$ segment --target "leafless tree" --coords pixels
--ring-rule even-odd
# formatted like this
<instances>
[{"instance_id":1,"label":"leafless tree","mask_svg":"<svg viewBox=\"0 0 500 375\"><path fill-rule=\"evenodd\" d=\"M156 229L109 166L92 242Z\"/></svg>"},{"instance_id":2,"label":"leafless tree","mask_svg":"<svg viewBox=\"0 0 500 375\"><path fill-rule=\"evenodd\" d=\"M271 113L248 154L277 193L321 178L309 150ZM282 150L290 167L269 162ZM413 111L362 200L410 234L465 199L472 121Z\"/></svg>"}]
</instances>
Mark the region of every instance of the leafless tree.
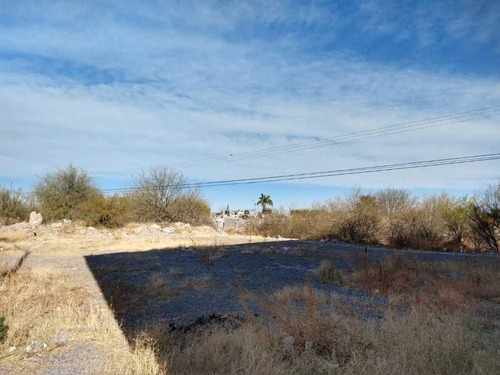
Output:
<instances>
[{"instance_id":1,"label":"leafless tree","mask_svg":"<svg viewBox=\"0 0 500 375\"><path fill-rule=\"evenodd\" d=\"M186 178L180 173L172 171L166 168L154 168L133 178L134 191L131 196L134 201L134 205L137 211L136 214L140 219L161 222L170 220L169 210L172 204L182 196L185 188Z\"/></svg>"}]
</instances>

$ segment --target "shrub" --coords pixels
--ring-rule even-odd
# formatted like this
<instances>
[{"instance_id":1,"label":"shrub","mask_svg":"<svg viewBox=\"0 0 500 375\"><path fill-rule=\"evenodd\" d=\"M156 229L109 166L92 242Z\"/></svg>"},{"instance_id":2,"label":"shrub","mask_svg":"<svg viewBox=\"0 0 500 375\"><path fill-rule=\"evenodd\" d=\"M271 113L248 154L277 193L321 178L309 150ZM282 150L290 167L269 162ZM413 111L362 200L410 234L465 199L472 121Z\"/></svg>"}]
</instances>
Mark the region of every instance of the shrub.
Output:
<instances>
[{"instance_id":1,"label":"shrub","mask_svg":"<svg viewBox=\"0 0 500 375\"><path fill-rule=\"evenodd\" d=\"M340 271L336 270L334 266L333 261L329 260L323 260L322 262L316 271L317 276L322 282L326 283L336 281L340 284L342 284L342 277Z\"/></svg>"},{"instance_id":2,"label":"shrub","mask_svg":"<svg viewBox=\"0 0 500 375\"><path fill-rule=\"evenodd\" d=\"M65 218L70 219L77 219L81 218L81 208L83 204L100 194L99 190L94 186L92 178L84 171L70 165L67 167L48 174L41 178L35 188L35 194L40 206L43 217L46 221L60 220Z\"/></svg>"},{"instance_id":3,"label":"shrub","mask_svg":"<svg viewBox=\"0 0 500 375\"><path fill-rule=\"evenodd\" d=\"M398 248L406 247L416 249L434 249L442 247L446 241L446 227L443 215L444 209L449 202L449 198L445 195L439 196L432 196L425 199L416 206L399 211L389 219L387 231L387 241L390 246Z\"/></svg>"},{"instance_id":4,"label":"shrub","mask_svg":"<svg viewBox=\"0 0 500 375\"><path fill-rule=\"evenodd\" d=\"M111 228L120 227L126 224L130 218L130 204L129 199L115 195L108 197L101 195L97 195L82 205L81 209L83 217L87 223L87 225Z\"/></svg>"},{"instance_id":5,"label":"shrub","mask_svg":"<svg viewBox=\"0 0 500 375\"><path fill-rule=\"evenodd\" d=\"M408 190L388 188L380 191L375 194L379 208L387 215L390 216L404 209L411 208L415 203L415 199Z\"/></svg>"},{"instance_id":6,"label":"shrub","mask_svg":"<svg viewBox=\"0 0 500 375\"><path fill-rule=\"evenodd\" d=\"M489 185L483 192L478 203L474 205L469 214L469 220L472 231L479 245L483 244L499 253L500 227L500 182L495 185Z\"/></svg>"},{"instance_id":7,"label":"shrub","mask_svg":"<svg viewBox=\"0 0 500 375\"><path fill-rule=\"evenodd\" d=\"M351 197L348 201L351 207L347 207L347 215L340 225L338 237L343 240L366 244L371 243L376 243L379 229L380 219L378 204L375 197L368 195L360 195L355 198Z\"/></svg>"},{"instance_id":8,"label":"shrub","mask_svg":"<svg viewBox=\"0 0 500 375\"><path fill-rule=\"evenodd\" d=\"M188 223L194 225L214 225L210 219L210 207L207 201L199 196L196 192L190 194L186 194L179 197L172 202L168 209L168 217L171 221Z\"/></svg>"},{"instance_id":9,"label":"shrub","mask_svg":"<svg viewBox=\"0 0 500 375\"><path fill-rule=\"evenodd\" d=\"M0 191L0 222L5 224L9 224L17 222L26 220L28 216L28 208L23 199L21 190L16 190L1 188Z\"/></svg>"},{"instance_id":10,"label":"shrub","mask_svg":"<svg viewBox=\"0 0 500 375\"><path fill-rule=\"evenodd\" d=\"M474 200L466 197L454 200L450 200L448 204L444 206L443 216L445 221L445 225L454 243L460 245L463 239L468 236L470 230L469 219L471 209L473 208Z\"/></svg>"},{"instance_id":11,"label":"shrub","mask_svg":"<svg viewBox=\"0 0 500 375\"><path fill-rule=\"evenodd\" d=\"M186 180L182 174L171 171L165 168L154 168L133 178L134 191L129 195L133 202L135 219L138 221L150 221L163 222L172 220L170 211L171 205L183 195L183 191Z\"/></svg>"}]
</instances>

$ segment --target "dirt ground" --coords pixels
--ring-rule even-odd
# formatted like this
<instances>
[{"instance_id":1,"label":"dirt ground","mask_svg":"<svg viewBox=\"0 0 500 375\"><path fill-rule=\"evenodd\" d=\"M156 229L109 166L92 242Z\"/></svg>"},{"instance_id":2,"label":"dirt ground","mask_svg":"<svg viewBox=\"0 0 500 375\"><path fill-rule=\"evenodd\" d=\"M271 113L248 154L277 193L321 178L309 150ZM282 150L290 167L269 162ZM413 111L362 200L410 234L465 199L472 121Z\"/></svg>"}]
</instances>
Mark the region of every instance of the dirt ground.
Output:
<instances>
[{"instance_id":1,"label":"dirt ground","mask_svg":"<svg viewBox=\"0 0 500 375\"><path fill-rule=\"evenodd\" d=\"M34 228L26 223L0 227L0 260L3 272L13 271L12 280L1 285L0 304L5 304L0 313L17 318L15 323L6 322L9 330L20 331L15 339L9 339L0 345L0 374L102 374L138 373L129 367L134 358L130 353L131 343L141 329L150 329L160 322L181 330L203 319L238 318L242 315L239 295L247 290L257 293L261 290L269 292L288 286L299 286L307 283L343 298L355 313L377 318L379 307L384 309L388 301L380 296L358 290L345 289L335 284L322 284L313 274L323 259L331 259L339 269L350 272L358 266L360 259L377 260L395 252L409 258L430 261L456 260L470 262L500 262L497 256L392 251L381 248L365 248L347 244L312 242L231 234L208 227L193 227L180 223L164 226L139 224L116 230L104 230L68 224L44 225ZM20 306L4 307L16 298L17 294L28 293ZM46 346L36 352L28 352L27 347L34 341ZM143 358L151 353L132 353Z\"/></svg>"},{"instance_id":2,"label":"dirt ground","mask_svg":"<svg viewBox=\"0 0 500 375\"><path fill-rule=\"evenodd\" d=\"M162 227L157 225L139 224L116 230L99 230L94 228L68 224L42 225L35 228L25 222L13 225L0 227L0 262L3 272L15 271L29 274L41 283L47 280L52 284L62 282L70 287L68 292L77 300L79 309L84 310L90 306L95 311L99 311L99 319L106 322L106 329L111 330L112 341L90 326L66 326L54 327L53 332L63 330L68 341L62 345L50 345L51 337L37 337L32 333L18 345L8 345L0 355L0 374L95 374L103 371L113 373L112 368L103 370L102 366L112 358L116 359L117 353L129 351L129 347L119 322L114 318L107 300L103 296L101 289L87 263L85 258L104 254L127 253L140 254L154 249L173 250L184 250L186 254L199 247L218 247L279 241L277 239L231 234L207 226L192 227L188 224L178 223ZM38 341L47 344L47 348L35 354L26 353L27 342ZM0 294L0 303L9 304L8 296ZM77 323L85 322L89 319L80 319ZM57 305L48 308L58 309ZM47 336L42 331L41 336Z\"/></svg>"}]
</instances>

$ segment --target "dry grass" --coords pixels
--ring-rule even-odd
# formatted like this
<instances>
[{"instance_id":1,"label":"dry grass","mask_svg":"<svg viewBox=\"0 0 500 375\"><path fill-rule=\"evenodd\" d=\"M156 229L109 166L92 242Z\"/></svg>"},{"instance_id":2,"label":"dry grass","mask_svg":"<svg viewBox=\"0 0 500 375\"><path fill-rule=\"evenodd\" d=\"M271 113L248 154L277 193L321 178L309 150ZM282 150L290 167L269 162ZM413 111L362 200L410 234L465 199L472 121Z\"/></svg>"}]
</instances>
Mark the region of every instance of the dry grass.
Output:
<instances>
[{"instance_id":1,"label":"dry grass","mask_svg":"<svg viewBox=\"0 0 500 375\"><path fill-rule=\"evenodd\" d=\"M481 300L500 301L500 276L498 264L482 262L478 264L471 261L465 262L422 262L405 259L398 255L390 255L383 262L369 263L364 259L360 259L360 269L352 274L345 274L344 278L350 286L377 293L390 298L393 303L414 303L423 304L430 308L468 309L477 307Z\"/></svg>"},{"instance_id":2,"label":"dry grass","mask_svg":"<svg viewBox=\"0 0 500 375\"><path fill-rule=\"evenodd\" d=\"M186 288L199 290L203 290L214 283L211 277L207 275L201 275L203 276L186 278L181 281L179 286L182 288Z\"/></svg>"},{"instance_id":3,"label":"dry grass","mask_svg":"<svg viewBox=\"0 0 500 375\"><path fill-rule=\"evenodd\" d=\"M25 241L29 239L30 237L27 233L21 232L14 232L12 233L0 233L0 242L13 243Z\"/></svg>"},{"instance_id":4,"label":"dry grass","mask_svg":"<svg viewBox=\"0 0 500 375\"><path fill-rule=\"evenodd\" d=\"M387 311L381 321L363 320L343 314L338 300L311 288L293 288L289 287L272 295L245 295L246 299L258 304L262 312L259 317L249 320L238 327L219 326L193 333L180 344L167 339L161 341L170 341L170 345L158 346L158 355L174 374L196 374L200 373L223 374L337 374L488 374L498 373L500 365L493 335L485 334L468 323L468 316L462 312L450 312L440 315L422 306L415 306L403 316ZM283 339L291 335L294 339L293 345L287 345Z\"/></svg>"},{"instance_id":5,"label":"dry grass","mask_svg":"<svg viewBox=\"0 0 500 375\"><path fill-rule=\"evenodd\" d=\"M323 260L322 262L316 271L316 274L321 281L325 283L332 282L336 282L342 286L342 277L341 273L337 270L335 268L333 261L329 260Z\"/></svg>"}]
</instances>

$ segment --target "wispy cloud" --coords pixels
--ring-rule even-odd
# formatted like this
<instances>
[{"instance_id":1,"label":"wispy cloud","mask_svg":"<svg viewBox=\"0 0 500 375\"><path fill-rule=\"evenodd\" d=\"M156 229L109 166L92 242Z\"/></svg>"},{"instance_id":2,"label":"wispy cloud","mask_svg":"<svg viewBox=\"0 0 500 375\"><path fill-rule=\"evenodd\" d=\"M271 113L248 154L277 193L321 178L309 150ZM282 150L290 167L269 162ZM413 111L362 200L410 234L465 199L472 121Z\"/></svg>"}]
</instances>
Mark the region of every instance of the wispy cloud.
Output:
<instances>
[{"instance_id":1,"label":"wispy cloud","mask_svg":"<svg viewBox=\"0 0 500 375\"><path fill-rule=\"evenodd\" d=\"M438 5L410 7L394 0L381 7L379 2L341 3L329 7L298 2L233 2L228 5L215 2L144 3L126 2L41 2L3 7L0 16L0 161L0 174L11 178L42 173L49 167L64 165L70 161L93 170L107 170L173 162L283 145L438 115L500 104L500 74L489 68L498 60L499 27L497 5L485 2L442 3ZM493 152L500 142L499 120L492 118L425 131L388 137L353 145L342 145L266 159L254 159L237 163L196 168L189 171L193 178L210 179L305 171ZM478 179L497 177L491 163L467 168L455 167L437 172L422 171L400 172L392 183L385 177L377 175L322 181L316 183L346 186L361 182L373 186L393 185L441 188L475 188ZM468 51L486 60L475 64ZM455 48L455 56L446 56Z\"/></svg>"}]
</instances>

